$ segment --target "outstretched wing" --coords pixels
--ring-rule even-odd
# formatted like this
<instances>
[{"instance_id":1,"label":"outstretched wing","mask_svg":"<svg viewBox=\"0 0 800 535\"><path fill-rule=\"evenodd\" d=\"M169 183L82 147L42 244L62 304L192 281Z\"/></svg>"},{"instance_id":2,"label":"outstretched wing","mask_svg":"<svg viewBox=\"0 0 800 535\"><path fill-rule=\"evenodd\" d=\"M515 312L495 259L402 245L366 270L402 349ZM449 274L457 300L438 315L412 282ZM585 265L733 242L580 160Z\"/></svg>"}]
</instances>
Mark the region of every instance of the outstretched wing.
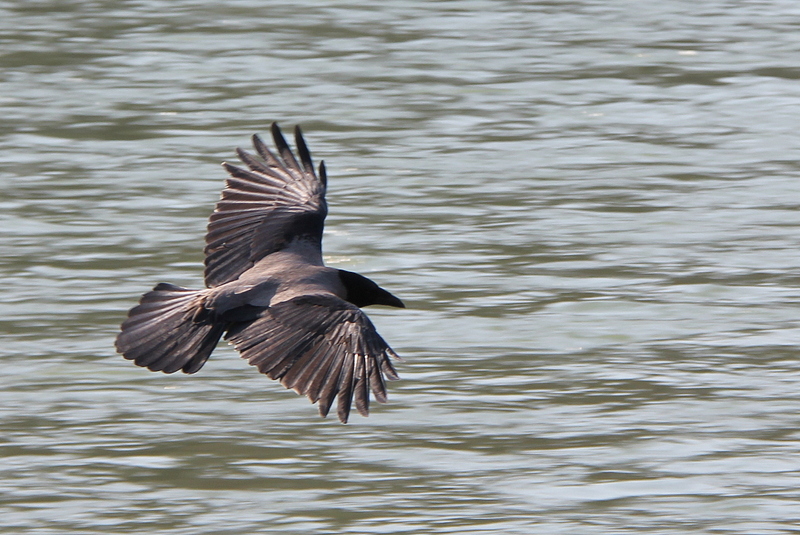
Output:
<instances>
[{"instance_id":1,"label":"outstretched wing","mask_svg":"<svg viewBox=\"0 0 800 535\"><path fill-rule=\"evenodd\" d=\"M385 379L399 379L389 358L398 357L377 332L373 324L359 308L334 296L320 295L306 295L279 303L267 309L253 322L233 327L225 336L248 362L273 379L278 379L286 387L306 396L314 403L319 402L320 415L327 416L334 399L338 396L338 417L343 423L347 422L353 399L359 414L368 415L370 389L378 402L386 402Z\"/></svg>"},{"instance_id":2,"label":"outstretched wing","mask_svg":"<svg viewBox=\"0 0 800 535\"><path fill-rule=\"evenodd\" d=\"M319 177L315 174L310 154L298 126L295 130L295 139L300 161L296 159L284 138L277 124L272 123L272 134L278 153L271 152L258 135L253 135L253 144L260 158L238 148L237 155L249 169L238 167L226 162L222 164L231 176L210 219L206 236L205 280L207 287L214 287L236 279L262 257L285 248L292 240L300 238L316 242L320 248L327 207L325 200L326 178L324 163L320 164Z\"/></svg>"}]
</instances>

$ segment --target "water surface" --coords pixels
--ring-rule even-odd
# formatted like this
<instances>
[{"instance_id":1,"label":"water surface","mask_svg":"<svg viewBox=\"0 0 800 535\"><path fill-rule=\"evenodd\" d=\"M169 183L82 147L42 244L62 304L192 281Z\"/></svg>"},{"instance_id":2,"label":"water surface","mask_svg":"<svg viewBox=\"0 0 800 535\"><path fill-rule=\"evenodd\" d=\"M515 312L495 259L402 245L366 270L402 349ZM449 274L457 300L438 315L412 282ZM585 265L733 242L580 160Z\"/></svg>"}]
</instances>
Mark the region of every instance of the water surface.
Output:
<instances>
[{"instance_id":1,"label":"water surface","mask_svg":"<svg viewBox=\"0 0 800 535\"><path fill-rule=\"evenodd\" d=\"M800 400L797 249L800 230L798 12L795 2L613 2L391 1L378 4L253 2L0 2L0 271L4 288L0 302L0 531L11 533L274 533L763 534L796 533L800 520ZM161 280L196 288L202 284L202 242L206 221L224 181L221 162L276 119L287 129L301 122L315 159L325 159L331 175L325 249L328 264L366 274L405 300L408 310L369 310L381 333L403 357L388 403L345 427L255 371L223 344L197 376L155 374L134 366L112 351L117 326L141 293Z\"/></svg>"}]
</instances>

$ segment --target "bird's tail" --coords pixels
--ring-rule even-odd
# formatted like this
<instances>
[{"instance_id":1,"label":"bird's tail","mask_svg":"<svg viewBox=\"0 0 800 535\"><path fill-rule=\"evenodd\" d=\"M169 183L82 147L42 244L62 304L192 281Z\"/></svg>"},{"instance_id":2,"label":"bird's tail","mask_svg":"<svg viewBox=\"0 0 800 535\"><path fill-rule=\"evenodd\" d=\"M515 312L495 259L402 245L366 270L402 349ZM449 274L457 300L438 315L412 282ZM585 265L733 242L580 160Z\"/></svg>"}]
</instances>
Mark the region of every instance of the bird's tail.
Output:
<instances>
[{"instance_id":1,"label":"bird's tail","mask_svg":"<svg viewBox=\"0 0 800 535\"><path fill-rule=\"evenodd\" d=\"M215 321L203 306L207 290L191 290L162 282L141 298L140 304L130 310L128 317L122 324L121 331L116 340L116 348L125 358L151 370L171 373L181 370L187 373L194 373L200 369L213 351L226 327L224 323Z\"/></svg>"}]
</instances>

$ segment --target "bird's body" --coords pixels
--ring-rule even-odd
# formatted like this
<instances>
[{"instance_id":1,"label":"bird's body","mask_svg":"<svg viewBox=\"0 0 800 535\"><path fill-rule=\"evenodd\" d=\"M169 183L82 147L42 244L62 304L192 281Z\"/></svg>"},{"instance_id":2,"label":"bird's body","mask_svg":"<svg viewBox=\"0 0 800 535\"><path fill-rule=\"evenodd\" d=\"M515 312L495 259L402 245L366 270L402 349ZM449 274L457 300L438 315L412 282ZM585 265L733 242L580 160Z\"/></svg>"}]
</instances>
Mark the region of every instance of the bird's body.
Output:
<instances>
[{"instance_id":1,"label":"bird's body","mask_svg":"<svg viewBox=\"0 0 800 535\"><path fill-rule=\"evenodd\" d=\"M274 155L256 135L253 140L261 160L239 149L238 154L249 170L223 163L231 176L211 217L206 238L206 289L190 290L162 282L142 297L140 304L131 310L115 343L119 352L139 365L154 371L195 373L203 366L223 334L250 363L272 378L319 403L320 413L326 416L334 399L338 397L338 417L346 423L353 398L360 413L367 415L370 389L381 403L386 399L385 380L398 378L389 357L397 357L359 307L375 304L403 307L402 301L359 274L324 266L321 249L322 230L327 209L324 195L327 181L324 163L317 177L299 127L295 134L300 160L295 159L276 124L271 130L280 156Z\"/></svg>"},{"instance_id":2,"label":"bird's body","mask_svg":"<svg viewBox=\"0 0 800 535\"><path fill-rule=\"evenodd\" d=\"M346 290L341 282L336 269L327 267L320 263L309 261L308 246L303 242L295 242L288 248L272 254L258 262L237 279L211 289L209 294L210 308L222 312L247 304L264 307L268 307L301 295L313 294L324 295L332 295L346 300Z\"/></svg>"}]
</instances>

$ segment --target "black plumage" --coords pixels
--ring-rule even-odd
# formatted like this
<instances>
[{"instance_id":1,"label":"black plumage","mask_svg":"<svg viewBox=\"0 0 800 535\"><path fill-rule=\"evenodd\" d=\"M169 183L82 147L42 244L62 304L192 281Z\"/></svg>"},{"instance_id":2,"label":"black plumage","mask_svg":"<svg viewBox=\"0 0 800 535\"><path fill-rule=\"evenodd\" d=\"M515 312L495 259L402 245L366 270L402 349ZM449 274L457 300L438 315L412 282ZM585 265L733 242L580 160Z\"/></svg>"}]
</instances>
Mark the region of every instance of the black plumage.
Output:
<instances>
[{"instance_id":1,"label":"black plumage","mask_svg":"<svg viewBox=\"0 0 800 535\"><path fill-rule=\"evenodd\" d=\"M315 171L310 154L299 127L294 131L299 162L276 124L272 124L272 135L278 154L273 153L257 135L252 136L257 156L237 148L237 155L248 168L222 163L230 176L208 224L205 252L205 289L191 290L162 282L143 296L138 306L131 309L116 340L116 348L126 358L153 371L195 373L202 367L223 335L260 372L318 403L320 414L326 416L336 398L339 420L347 422L353 400L360 415L368 415L370 390L378 402L386 402L386 380L399 378L390 360L397 357L359 307L378 304L404 308L400 300L363 275L324 266L321 249L322 235L327 209L325 198L327 179L324 163Z\"/></svg>"}]
</instances>

